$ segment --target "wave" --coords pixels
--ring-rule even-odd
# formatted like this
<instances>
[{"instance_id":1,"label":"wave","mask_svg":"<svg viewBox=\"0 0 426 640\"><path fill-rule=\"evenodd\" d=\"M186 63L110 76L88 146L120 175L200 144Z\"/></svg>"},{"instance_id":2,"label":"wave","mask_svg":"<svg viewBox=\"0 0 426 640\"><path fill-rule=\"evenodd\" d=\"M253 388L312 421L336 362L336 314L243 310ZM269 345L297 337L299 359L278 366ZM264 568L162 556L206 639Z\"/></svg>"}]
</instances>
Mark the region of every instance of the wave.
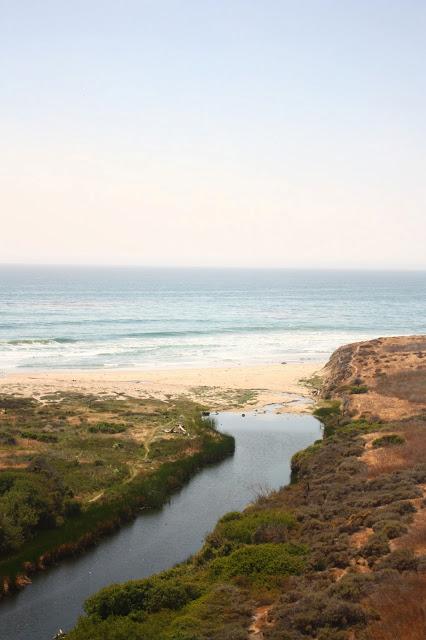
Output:
<instances>
[{"instance_id":1,"label":"wave","mask_svg":"<svg viewBox=\"0 0 426 640\"><path fill-rule=\"evenodd\" d=\"M306 325L302 326L248 326L212 327L208 329L200 329L153 331L130 332L105 336L105 339L111 339L116 338L120 339L127 338L167 338L206 335L213 336L225 334L256 334L283 333L287 334L296 333L328 332L333 334L345 331L365 331L366 327L343 327L327 325Z\"/></svg>"},{"instance_id":2,"label":"wave","mask_svg":"<svg viewBox=\"0 0 426 640\"><path fill-rule=\"evenodd\" d=\"M75 338L67 337L14 339L8 340L0 340L0 347L37 347L72 344L91 345L98 343L114 343L118 346L122 342L122 347L129 346L129 341L136 340L152 340L156 342L161 340L176 339L180 342L179 347L183 346L181 341L185 339L191 339L226 336L263 335L280 334L288 336L292 334L296 336L310 335L318 333L330 336L356 332L365 333L366 328L340 327L316 324L318 325L290 326L264 326L260 325L250 326L234 326L222 327L213 325L205 329L183 329L148 331L121 332L102 334L101 332L89 334L85 333Z\"/></svg>"},{"instance_id":3,"label":"wave","mask_svg":"<svg viewBox=\"0 0 426 640\"><path fill-rule=\"evenodd\" d=\"M156 324L164 322L164 318L151 318L147 319L135 317L133 318L97 318L95 319L82 317L78 319L67 319L43 320L36 323L40 326L45 327L62 325L60 326L76 326L99 325L108 325L147 324ZM22 327L33 326L34 324L34 317L31 322L20 322L17 324L0 324L0 328L3 329L16 328L16 326ZM172 318L168 321L175 323L189 322L184 318ZM197 323L205 323L204 319L193 318L190 322Z\"/></svg>"},{"instance_id":4,"label":"wave","mask_svg":"<svg viewBox=\"0 0 426 640\"><path fill-rule=\"evenodd\" d=\"M59 344L74 343L78 341L71 338L63 338L51 338L44 339L40 338L26 339L15 339L2 342L4 344L16 346L25 345L38 345Z\"/></svg>"}]
</instances>

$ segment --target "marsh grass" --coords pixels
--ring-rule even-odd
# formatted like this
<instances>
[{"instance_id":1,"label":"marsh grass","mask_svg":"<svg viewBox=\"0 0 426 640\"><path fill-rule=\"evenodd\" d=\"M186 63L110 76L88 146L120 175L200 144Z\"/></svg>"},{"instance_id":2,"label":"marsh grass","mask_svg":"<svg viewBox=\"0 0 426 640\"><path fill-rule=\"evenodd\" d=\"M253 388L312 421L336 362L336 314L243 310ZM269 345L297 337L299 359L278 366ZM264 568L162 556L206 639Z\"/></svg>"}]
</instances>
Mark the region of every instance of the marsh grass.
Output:
<instances>
[{"instance_id":1,"label":"marsh grass","mask_svg":"<svg viewBox=\"0 0 426 640\"><path fill-rule=\"evenodd\" d=\"M9 578L8 585L13 588L14 577L23 570L24 562L29 572L52 564L64 557L80 553L133 517L143 508L156 508L162 505L170 493L182 486L203 465L216 462L233 453L234 438L216 432L213 420L202 420L200 407L189 401L180 400L167 403L152 400L142 401L134 399L117 400L62 396L60 403L52 402L45 405L19 398L0 397L0 425L6 422L12 438L31 427L31 435L37 436L34 447L28 448L29 439L20 439L16 445L2 443L4 471L0 471L0 498L9 509L2 514L2 524L14 546L9 548L0 536L0 575ZM163 439L157 436L165 425L179 421L182 415L191 432L191 438L180 435ZM145 465L149 448L132 436L138 428L147 436L152 448L152 465ZM28 483L40 488L37 508L41 514L34 513L32 493L25 488ZM40 441L45 433L55 436L47 442ZM31 514L31 529L26 523L26 512ZM6 476L11 478L9 485L1 482ZM98 491L95 502L87 499ZM18 460L24 468L14 468ZM112 415L115 422L103 418ZM14 514L22 514L22 523ZM15 509L13 499L20 508ZM7 470L9 459L12 467Z\"/></svg>"}]
</instances>

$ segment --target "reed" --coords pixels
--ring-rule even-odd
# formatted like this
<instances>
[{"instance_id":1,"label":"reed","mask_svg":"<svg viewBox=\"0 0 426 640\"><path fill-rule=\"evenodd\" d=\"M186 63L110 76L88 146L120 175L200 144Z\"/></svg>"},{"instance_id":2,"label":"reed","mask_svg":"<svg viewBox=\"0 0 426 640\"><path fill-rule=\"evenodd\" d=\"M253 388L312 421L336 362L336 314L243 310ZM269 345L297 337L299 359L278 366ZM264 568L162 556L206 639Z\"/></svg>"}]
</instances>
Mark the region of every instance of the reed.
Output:
<instances>
[{"instance_id":1,"label":"reed","mask_svg":"<svg viewBox=\"0 0 426 640\"><path fill-rule=\"evenodd\" d=\"M235 442L232 436L218 433L212 434L206 433L201 439L201 447L199 451L188 457L164 463L150 476L138 476L130 483L121 485L111 491L107 500L92 505L74 517L67 519L61 527L40 532L36 539L26 544L17 554L0 562L0 593L4 595L22 587L26 582L25 577L34 572L43 570L65 558L80 554L99 543L102 538L112 533L125 523L133 519L144 509L160 508L172 493L180 488L198 471L205 466L219 462L234 452Z\"/></svg>"}]
</instances>

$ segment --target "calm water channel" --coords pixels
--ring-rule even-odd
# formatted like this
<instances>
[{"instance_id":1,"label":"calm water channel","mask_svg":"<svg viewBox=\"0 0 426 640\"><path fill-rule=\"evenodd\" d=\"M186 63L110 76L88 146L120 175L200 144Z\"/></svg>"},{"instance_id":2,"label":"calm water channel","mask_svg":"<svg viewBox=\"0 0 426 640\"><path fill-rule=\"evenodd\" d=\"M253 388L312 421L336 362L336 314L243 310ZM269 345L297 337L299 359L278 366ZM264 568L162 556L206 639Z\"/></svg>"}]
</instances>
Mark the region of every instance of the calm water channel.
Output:
<instances>
[{"instance_id":1,"label":"calm water channel","mask_svg":"<svg viewBox=\"0 0 426 640\"><path fill-rule=\"evenodd\" d=\"M236 449L233 457L201 471L159 511L145 514L104 541L96 548L76 559L71 560L34 577L34 582L17 595L0 604L0 640L49 640L60 627L66 630L72 627L81 613L84 601L89 595L108 584L148 576L184 560L199 549L207 532L213 528L218 518L228 511L241 509L253 499L260 486L275 489L289 482L291 456L297 451L307 446L322 435L320 423L310 415L275 414L273 406L264 412L247 413L246 417L233 413L222 413L216 416L219 429L232 434L236 440Z\"/></svg>"}]
</instances>

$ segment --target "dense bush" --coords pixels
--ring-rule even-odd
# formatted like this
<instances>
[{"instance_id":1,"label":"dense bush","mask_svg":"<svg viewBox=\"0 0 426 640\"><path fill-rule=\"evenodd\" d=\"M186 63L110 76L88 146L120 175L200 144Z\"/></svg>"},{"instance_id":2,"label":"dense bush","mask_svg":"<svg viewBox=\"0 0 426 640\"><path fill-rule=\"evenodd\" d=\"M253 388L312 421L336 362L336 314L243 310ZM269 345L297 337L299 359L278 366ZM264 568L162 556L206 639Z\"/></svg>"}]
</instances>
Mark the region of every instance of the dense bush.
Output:
<instances>
[{"instance_id":1,"label":"dense bush","mask_svg":"<svg viewBox=\"0 0 426 640\"><path fill-rule=\"evenodd\" d=\"M67 517L75 517L81 514L81 504L75 500L66 500L64 503L64 515Z\"/></svg>"},{"instance_id":2,"label":"dense bush","mask_svg":"<svg viewBox=\"0 0 426 640\"><path fill-rule=\"evenodd\" d=\"M265 543L266 544L250 545L239 548L226 557L214 560L212 564L212 570L214 575L220 575L226 578L238 576L247 576L253 578L260 576L275 576L297 574L304 569L307 550L306 546L302 545Z\"/></svg>"},{"instance_id":3,"label":"dense bush","mask_svg":"<svg viewBox=\"0 0 426 640\"><path fill-rule=\"evenodd\" d=\"M373 528L375 532L389 539L397 538L407 531L407 527L398 520L381 520L374 524Z\"/></svg>"},{"instance_id":4,"label":"dense bush","mask_svg":"<svg viewBox=\"0 0 426 640\"><path fill-rule=\"evenodd\" d=\"M354 574L348 573L339 581L331 585L328 590L331 595L338 598L354 602L358 602L372 590L374 583L371 574Z\"/></svg>"},{"instance_id":5,"label":"dense bush","mask_svg":"<svg viewBox=\"0 0 426 640\"><path fill-rule=\"evenodd\" d=\"M401 515L405 515L412 514L416 512L416 508L411 502L407 501L402 501L400 502L396 502L392 504L392 509Z\"/></svg>"},{"instance_id":6,"label":"dense bush","mask_svg":"<svg viewBox=\"0 0 426 640\"><path fill-rule=\"evenodd\" d=\"M390 552L389 545L387 539L384 535L380 535L374 534L369 539L365 546L361 549L362 555L368 559L370 564L372 564L379 558L386 554Z\"/></svg>"},{"instance_id":7,"label":"dense bush","mask_svg":"<svg viewBox=\"0 0 426 640\"><path fill-rule=\"evenodd\" d=\"M67 634L67 640L142 640L141 625L128 618L118 617L105 620L96 620L89 618L81 618L77 626L74 630Z\"/></svg>"},{"instance_id":8,"label":"dense bush","mask_svg":"<svg viewBox=\"0 0 426 640\"><path fill-rule=\"evenodd\" d=\"M0 477L0 553L5 553L19 548L26 540L30 539L37 529L55 526L57 516L62 513L64 497L68 494L55 477L48 477L42 473L22 471L4 471Z\"/></svg>"},{"instance_id":9,"label":"dense bush","mask_svg":"<svg viewBox=\"0 0 426 640\"><path fill-rule=\"evenodd\" d=\"M318 407L313 411L313 415L319 418L327 418L331 416L336 416L340 414L340 401L334 401L325 406Z\"/></svg>"},{"instance_id":10,"label":"dense bush","mask_svg":"<svg viewBox=\"0 0 426 640\"><path fill-rule=\"evenodd\" d=\"M0 433L0 444L3 445L16 445L17 443L15 436L11 433L6 431L2 433Z\"/></svg>"},{"instance_id":11,"label":"dense bush","mask_svg":"<svg viewBox=\"0 0 426 640\"><path fill-rule=\"evenodd\" d=\"M141 611L152 613L164 609L179 609L191 600L199 596L199 592L194 586L180 582L174 578L160 578L155 576L147 579L112 585L103 589L87 600L85 604L85 609L88 614L98 616L103 619L112 616L125 616L132 612Z\"/></svg>"},{"instance_id":12,"label":"dense bush","mask_svg":"<svg viewBox=\"0 0 426 640\"><path fill-rule=\"evenodd\" d=\"M366 624L367 616L361 605L336 598L320 591L317 595L310 594L301 598L297 602L287 605L281 609L280 614L282 621L282 626L287 626L299 632L304 636L315 637L327 637L324 633L320 636L319 632L320 628L325 632L333 631L328 637L336 639L335 630L343 630L356 624ZM277 638L282 636L270 634Z\"/></svg>"},{"instance_id":13,"label":"dense bush","mask_svg":"<svg viewBox=\"0 0 426 640\"><path fill-rule=\"evenodd\" d=\"M405 439L397 434L387 434L373 440L372 445L375 448L394 445L401 445L405 443Z\"/></svg>"},{"instance_id":14,"label":"dense bush","mask_svg":"<svg viewBox=\"0 0 426 640\"><path fill-rule=\"evenodd\" d=\"M35 406L36 402L33 398L20 397L11 395L0 395L0 409L7 410L19 409L23 410L27 410L31 409Z\"/></svg>"},{"instance_id":15,"label":"dense bush","mask_svg":"<svg viewBox=\"0 0 426 640\"><path fill-rule=\"evenodd\" d=\"M124 432L127 428L127 425L123 424L110 423L106 422L101 422L94 425L91 425L88 430L92 433L100 433L115 434Z\"/></svg>"},{"instance_id":16,"label":"dense bush","mask_svg":"<svg viewBox=\"0 0 426 640\"><path fill-rule=\"evenodd\" d=\"M221 519L220 517L219 523L224 523L242 518L243 516L242 512L238 511L231 511L233 512L228 512L223 515Z\"/></svg>"},{"instance_id":17,"label":"dense bush","mask_svg":"<svg viewBox=\"0 0 426 640\"><path fill-rule=\"evenodd\" d=\"M377 566L378 569L394 569L401 572L404 571L413 571L417 570L419 560L410 549L401 549L393 552L388 555L379 562Z\"/></svg>"},{"instance_id":18,"label":"dense bush","mask_svg":"<svg viewBox=\"0 0 426 640\"><path fill-rule=\"evenodd\" d=\"M184 450L188 448L188 441L184 438L180 439L170 438L163 438L152 442L150 449L149 456L151 459L164 458L176 455L183 452Z\"/></svg>"},{"instance_id":19,"label":"dense bush","mask_svg":"<svg viewBox=\"0 0 426 640\"><path fill-rule=\"evenodd\" d=\"M217 534L227 539L241 543L262 542L262 534L267 535L268 529L272 537L274 529L276 534L284 538L288 528L295 526L295 520L292 515L283 511L275 510L266 510L243 514L239 517L230 517L229 513L224 521L223 517L216 530Z\"/></svg>"},{"instance_id":20,"label":"dense bush","mask_svg":"<svg viewBox=\"0 0 426 640\"><path fill-rule=\"evenodd\" d=\"M53 434L43 432L25 431L21 431L20 435L22 438L35 440L46 443L54 443L58 442L58 437Z\"/></svg>"},{"instance_id":21,"label":"dense bush","mask_svg":"<svg viewBox=\"0 0 426 640\"><path fill-rule=\"evenodd\" d=\"M368 387L365 385L354 385L350 387L350 393L353 394L363 394L368 392Z\"/></svg>"},{"instance_id":22,"label":"dense bush","mask_svg":"<svg viewBox=\"0 0 426 640\"><path fill-rule=\"evenodd\" d=\"M304 466L309 462L309 458L319 451L322 445L323 440L318 440L313 444L300 451L296 452L292 457L291 462L291 468L293 476L293 479L302 471Z\"/></svg>"}]
</instances>

